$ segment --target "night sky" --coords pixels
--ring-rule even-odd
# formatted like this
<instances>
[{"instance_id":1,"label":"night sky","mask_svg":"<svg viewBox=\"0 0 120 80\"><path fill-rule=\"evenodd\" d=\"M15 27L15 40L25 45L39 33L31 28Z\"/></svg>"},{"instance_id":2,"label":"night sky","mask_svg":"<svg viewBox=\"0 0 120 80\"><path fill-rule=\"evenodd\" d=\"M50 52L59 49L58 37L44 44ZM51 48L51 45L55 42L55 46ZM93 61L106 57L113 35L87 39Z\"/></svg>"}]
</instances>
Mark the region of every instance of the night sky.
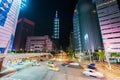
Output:
<instances>
[{"instance_id":1,"label":"night sky","mask_svg":"<svg viewBox=\"0 0 120 80\"><path fill-rule=\"evenodd\" d=\"M58 12L58 14L60 22L60 43L63 49L66 49L64 48L68 47L69 43L69 35L72 30L73 26L72 21L73 14L75 7L76 2L77 4L77 0L27 0L29 1L27 5L27 7L20 11L20 15L19 18L24 17L25 17L35 22L35 36L40 36L47 35L52 36L53 34L53 30L54 24L53 26L54 21L54 17L56 9Z\"/></svg>"}]
</instances>

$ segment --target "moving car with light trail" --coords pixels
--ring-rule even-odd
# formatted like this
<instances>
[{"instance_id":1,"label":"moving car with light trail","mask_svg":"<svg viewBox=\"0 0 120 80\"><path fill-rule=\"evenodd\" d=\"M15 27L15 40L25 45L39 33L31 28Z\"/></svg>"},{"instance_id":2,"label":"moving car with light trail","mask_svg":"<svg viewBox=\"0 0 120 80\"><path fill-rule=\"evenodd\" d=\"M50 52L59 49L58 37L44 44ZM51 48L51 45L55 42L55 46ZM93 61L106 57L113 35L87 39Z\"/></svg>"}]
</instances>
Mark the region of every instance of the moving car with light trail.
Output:
<instances>
[{"instance_id":1,"label":"moving car with light trail","mask_svg":"<svg viewBox=\"0 0 120 80\"><path fill-rule=\"evenodd\" d=\"M52 61L50 61L47 63L48 69L56 71L59 71L59 67L55 65Z\"/></svg>"},{"instance_id":2,"label":"moving car with light trail","mask_svg":"<svg viewBox=\"0 0 120 80\"><path fill-rule=\"evenodd\" d=\"M36 62L34 62L33 61L32 66L40 66L40 63Z\"/></svg>"},{"instance_id":3,"label":"moving car with light trail","mask_svg":"<svg viewBox=\"0 0 120 80\"><path fill-rule=\"evenodd\" d=\"M54 66L54 63L51 61L50 60L47 64L47 66Z\"/></svg>"},{"instance_id":4,"label":"moving car with light trail","mask_svg":"<svg viewBox=\"0 0 120 80\"><path fill-rule=\"evenodd\" d=\"M79 66L79 63L75 62L70 62L69 65L75 66Z\"/></svg>"},{"instance_id":5,"label":"moving car with light trail","mask_svg":"<svg viewBox=\"0 0 120 80\"><path fill-rule=\"evenodd\" d=\"M104 74L101 73L95 70L91 69L85 69L83 72L84 75L92 77L101 78L105 78Z\"/></svg>"},{"instance_id":6,"label":"moving car with light trail","mask_svg":"<svg viewBox=\"0 0 120 80\"><path fill-rule=\"evenodd\" d=\"M57 66L48 66L48 69L56 71L59 71L61 69Z\"/></svg>"}]
</instances>

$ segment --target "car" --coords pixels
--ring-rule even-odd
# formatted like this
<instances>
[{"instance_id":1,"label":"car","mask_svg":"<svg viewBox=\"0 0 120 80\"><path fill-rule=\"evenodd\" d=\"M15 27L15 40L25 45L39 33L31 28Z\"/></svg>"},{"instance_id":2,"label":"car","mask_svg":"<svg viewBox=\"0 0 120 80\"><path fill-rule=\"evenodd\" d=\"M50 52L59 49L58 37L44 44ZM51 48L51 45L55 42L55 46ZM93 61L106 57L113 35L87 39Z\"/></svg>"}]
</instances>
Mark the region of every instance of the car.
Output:
<instances>
[{"instance_id":1,"label":"car","mask_svg":"<svg viewBox=\"0 0 120 80\"><path fill-rule=\"evenodd\" d=\"M40 63L36 62L34 62L33 61L32 66L40 66Z\"/></svg>"},{"instance_id":2,"label":"car","mask_svg":"<svg viewBox=\"0 0 120 80\"><path fill-rule=\"evenodd\" d=\"M48 66L48 69L56 71L59 71L60 70L58 66Z\"/></svg>"},{"instance_id":3,"label":"car","mask_svg":"<svg viewBox=\"0 0 120 80\"><path fill-rule=\"evenodd\" d=\"M55 66L53 62L51 61L50 61L46 64L49 66Z\"/></svg>"},{"instance_id":4,"label":"car","mask_svg":"<svg viewBox=\"0 0 120 80\"><path fill-rule=\"evenodd\" d=\"M24 65L24 62L18 62L17 65Z\"/></svg>"},{"instance_id":5,"label":"car","mask_svg":"<svg viewBox=\"0 0 120 80\"><path fill-rule=\"evenodd\" d=\"M40 61L45 61L42 59L40 59Z\"/></svg>"},{"instance_id":6,"label":"car","mask_svg":"<svg viewBox=\"0 0 120 80\"><path fill-rule=\"evenodd\" d=\"M79 66L79 63L75 62L70 62L69 65L75 66Z\"/></svg>"},{"instance_id":7,"label":"car","mask_svg":"<svg viewBox=\"0 0 120 80\"><path fill-rule=\"evenodd\" d=\"M65 67L67 67L69 65L65 63L60 64Z\"/></svg>"},{"instance_id":8,"label":"car","mask_svg":"<svg viewBox=\"0 0 120 80\"><path fill-rule=\"evenodd\" d=\"M53 61L49 61L48 64L54 64Z\"/></svg>"},{"instance_id":9,"label":"car","mask_svg":"<svg viewBox=\"0 0 120 80\"><path fill-rule=\"evenodd\" d=\"M87 65L87 68L97 70L96 66L93 62L92 64Z\"/></svg>"},{"instance_id":10,"label":"car","mask_svg":"<svg viewBox=\"0 0 120 80\"><path fill-rule=\"evenodd\" d=\"M104 78L105 77L104 74L101 73L95 70L91 69L85 69L83 72L84 75L92 77L100 78Z\"/></svg>"}]
</instances>

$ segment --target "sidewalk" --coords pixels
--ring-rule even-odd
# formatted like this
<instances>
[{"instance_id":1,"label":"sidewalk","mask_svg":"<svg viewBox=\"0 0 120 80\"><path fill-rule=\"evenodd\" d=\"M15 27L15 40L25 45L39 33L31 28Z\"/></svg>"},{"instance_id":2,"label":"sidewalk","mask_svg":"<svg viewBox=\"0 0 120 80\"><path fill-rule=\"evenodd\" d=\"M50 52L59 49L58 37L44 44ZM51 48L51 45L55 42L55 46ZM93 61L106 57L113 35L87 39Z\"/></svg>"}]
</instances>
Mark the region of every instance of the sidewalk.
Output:
<instances>
[{"instance_id":1,"label":"sidewalk","mask_svg":"<svg viewBox=\"0 0 120 80\"><path fill-rule=\"evenodd\" d=\"M98 70L100 72L104 74L105 74L105 75L107 79L108 80L120 80L120 65L116 64L111 64L112 70L109 70L108 65L108 64L104 62L105 63L102 63L98 62L100 63L97 62L95 63ZM79 63L84 67L85 69L89 63L90 65L90 62L88 61L84 61Z\"/></svg>"}]
</instances>

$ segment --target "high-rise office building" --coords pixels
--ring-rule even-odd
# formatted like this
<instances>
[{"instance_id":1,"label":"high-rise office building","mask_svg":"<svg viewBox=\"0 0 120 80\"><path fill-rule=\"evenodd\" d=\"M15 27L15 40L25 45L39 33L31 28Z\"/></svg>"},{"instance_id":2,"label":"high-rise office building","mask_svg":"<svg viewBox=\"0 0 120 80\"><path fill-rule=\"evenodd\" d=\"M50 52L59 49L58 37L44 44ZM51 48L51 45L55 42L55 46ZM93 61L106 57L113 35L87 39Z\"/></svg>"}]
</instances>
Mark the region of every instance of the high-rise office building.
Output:
<instances>
[{"instance_id":1,"label":"high-rise office building","mask_svg":"<svg viewBox=\"0 0 120 80\"><path fill-rule=\"evenodd\" d=\"M9 53L11 50L14 38L15 31L18 17L21 3L21 0L0 0L0 53Z\"/></svg>"},{"instance_id":2,"label":"high-rise office building","mask_svg":"<svg viewBox=\"0 0 120 80\"><path fill-rule=\"evenodd\" d=\"M59 21L58 12L57 10L54 18L54 29L53 38L57 47L58 50L59 48Z\"/></svg>"},{"instance_id":3,"label":"high-rise office building","mask_svg":"<svg viewBox=\"0 0 120 80\"><path fill-rule=\"evenodd\" d=\"M79 16L77 10L75 8L73 18L73 32L74 38L73 36L74 40L74 46L75 50L77 50L81 51L82 49L81 42L80 29Z\"/></svg>"},{"instance_id":4,"label":"high-rise office building","mask_svg":"<svg viewBox=\"0 0 120 80\"><path fill-rule=\"evenodd\" d=\"M18 20L18 22L16 30L14 42L13 46L13 50L17 51L21 51L25 50L26 42L28 36L33 36L34 32L34 28L35 24L34 22L25 18L22 18Z\"/></svg>"},{"instance_id":5,"label":"high-rise office building","mask_svg":"<svg viewBox=\"0 0 120 80\"><path fill-rule=\"evenodd\" d=\"M98 17L96 11L96 7L94 3L92 1L94 0L79 0L76 6L76 8L78 12L79 20L80 30L80 34L81 40L82 50L85 50L94 52L96 50L103 48L101 36L99 22Z\"/></svg>"},{"instance_id":6,"label":"high-rise office building","mask_svg":"<svg viewBox=\"0 0 120 80\"><path fill-rule=\"evenodd\" d=\"M54 31L53 38L55 39L59 39L59 21L58 12L57 10L55 15L54 22Z\"/></svg>"},{"instance_id":7,"label":"high-rise office building","mask_svg":"<svg viewBox=\"0 0 120 80\"><path fill-rule=\"evenodd\" d=\"M75 44L74 33L72 32L70 33L69 42L69 48L68 49L73 50L77 49L75 48Z\"/></svg>"},{"instance_id":8,"label":"high-rise office building","mask_svg":"<svg viewBox=\"0 0 120 80\"><path fill-rule=\"evenodd\" d=\"M106 52L120 52L120 0L96 0L96 4L97 10L98 15L101 29L103 42L104 44L104 48Z\"/></svg>"}]
</instances>

